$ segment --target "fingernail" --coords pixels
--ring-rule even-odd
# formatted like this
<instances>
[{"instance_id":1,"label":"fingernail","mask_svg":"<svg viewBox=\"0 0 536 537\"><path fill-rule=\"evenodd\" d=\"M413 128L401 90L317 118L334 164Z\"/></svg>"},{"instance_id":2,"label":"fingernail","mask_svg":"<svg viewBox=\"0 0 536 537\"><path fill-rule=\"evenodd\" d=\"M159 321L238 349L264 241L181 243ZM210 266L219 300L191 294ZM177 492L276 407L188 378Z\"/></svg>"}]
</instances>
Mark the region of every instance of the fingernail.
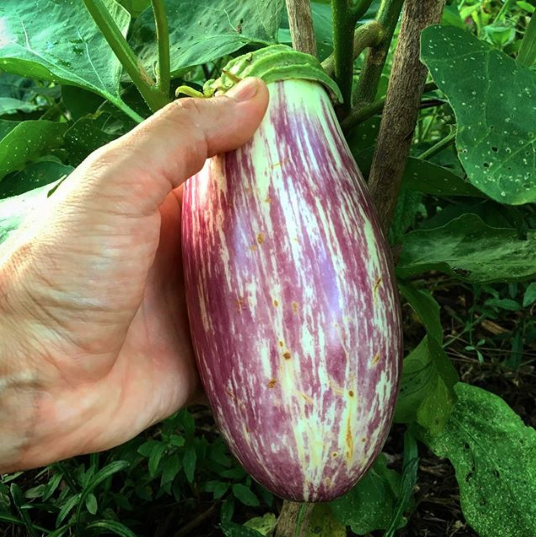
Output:
<instances>
[{"instance_id":1,"label":"fingernail","mask_svg":"<svg viewBox=\"0 0 536 537\"><path fill-rule=\"evenodd\" d=\"M257 94L259 86L257 78L252 77L246 78L240 82L225 94L238 102L246 101L251 99Z\"/></svg>"}]
</instances>

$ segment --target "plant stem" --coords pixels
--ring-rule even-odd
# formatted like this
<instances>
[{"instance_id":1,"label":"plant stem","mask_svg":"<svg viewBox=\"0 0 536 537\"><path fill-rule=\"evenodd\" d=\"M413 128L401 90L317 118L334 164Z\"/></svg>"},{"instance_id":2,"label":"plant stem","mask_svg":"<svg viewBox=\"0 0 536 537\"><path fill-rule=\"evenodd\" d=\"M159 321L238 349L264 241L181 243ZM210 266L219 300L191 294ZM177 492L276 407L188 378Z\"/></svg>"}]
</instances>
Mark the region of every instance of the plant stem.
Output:
<instances>
[{"instance_id":1,"label":"plant stem","mask_svg":"<svg viewBox=\"0 0 536 537\"><path fill-rule=\"evenodd\" d=\"M452 128L450 133L431 147L422 153L418 158L424 160L426 160L437 154L450 145L455 141L457 130L456 128Z\"/></svg>"},{"instance_id":2,"label":"plant stem","mask_svg":"<svg viewBox=\"0 0 536 537\"><path fill-rule=\"evenodd\" d=\"M287 9L289 21L289 26L291 34L293 47L295 50L316 56L316 42L314 34L313 22L311 9L310 0L286 0Z\"/></svg>"},{"instance_id":3,"label":"plant stem","mask_svg":"<svg viewBox=\"0 0 536 537\"><path fill-rule=\"evenodd\" d=\"M420 61L420 36L423 29L432 24L439 22L446 0L406 0L400 34L394 58L390 81L368 185L383 228L386 233L389 229L409 151L420 107L420 103L427 75L427 69Z\"/></svg>"},{"instance_id":4,"label":"plant stem","mask_svg":"<svg viewBox=\"0 0 536 537\"><path fill-rule=\"evenodd\" d=\"M357 108L353 109L349 116L340 124L344 132L348 132L350 131L359 124L382 112L387 98L384 97L373 102L361 108ZM426 84L423 93L426 93L437 89L437 85L433 82ZM425 103L421 103L420 107L422 108Z\"/></svg>"},{"instance_id":5,"label":"plant stem","mask_svg":"<svg viewBox=\"0 0 536 537\"><path fill-rule=\"evenodd\" d=\"M517 61L522 65L529 67L533 64L536 58L536 11L532 16L525 32L517 58Z\"/></svg>"},{"instance_id":6,"label":"plant stem","mask_svg":"<svg viewBox=\"0 0 536 537\"><path fill-rule=\"evenodd\" d=\"M383 37L383 28L377 21L371 21L359 27L354 31L353 50L353 59L355 60L365 49L379 44ZM322 62L322 66L328 75L332 76L335 68L335 57L333 53Z\"/></svg>"},{"instance_id":7,"label":"plant stem","mask_svg":"<svg viewBox=\"0 0 536 537\"><path fill-rule=\"evenodd\" d=\"M164 0L152 0L152 5L154 14L158 47L158 56L157 83L158 90L169 100L170 82L170 50L168 24L165 9Z\"/></svg>"},{"instance_id":8,"label":"plant stem","mask_svg":"<svg viewBox=\"0 0 536 537\"><path fill-rule=\"evenodd\" d=\"M139 66L137 58L124 37L102 0L83 0L86 7L108 43L124 68L131 78L152 111L155 111L167 104L167 100L156 90L154 83L140 64Z\"/></svg>"},{"instance_id":9,"label":"plant stem","mask_svg":"<svg viewBox=\"0 0 536 537\"><path fill-rule=\"evenodd\" d=\"M353 75L353 36L356 19L354 13L349 4L349 0L332 0L333 41L334 47L334 79L341 91L343 98L341 109L344 116L351 110Z\"/></svg>"},{"instance_id":10,"label":"plant stem","mask_svg":"<svg viewBox=\"0 0 536 537\"><path fill-rule=\"evenodd\" d=\"M377 46L370 49L358 81L354 98L354 104L362 105L372 103L376 96L378 86L394 33L400 14L404 0L382 0L378 14L377 21L382 25L384 32L384 37L381 43Z\"/></svg>"},{"instance_id":11,"label":"plant stem","mask_svg":"<svg viewBox=\"0 0 536 537\"><path fill-rule=\"evenodd\" d=\"M144 118L141 116L123 101L122 99L117 98L109 101L112 103L129 117L138 123L144 122Z\"/></svg>"},{"instance_id":12,"label":"plant stem","mask_svg":"<svg viewBox=\"0 0 536 537\"><path fill-rule=\"evenodd\" d=\"M365 14L371 5L373 0L358 0L358 2L352 7L354 16L354 24L355 26L355 22L359 21Z\"/></svg>"}]
</instances>

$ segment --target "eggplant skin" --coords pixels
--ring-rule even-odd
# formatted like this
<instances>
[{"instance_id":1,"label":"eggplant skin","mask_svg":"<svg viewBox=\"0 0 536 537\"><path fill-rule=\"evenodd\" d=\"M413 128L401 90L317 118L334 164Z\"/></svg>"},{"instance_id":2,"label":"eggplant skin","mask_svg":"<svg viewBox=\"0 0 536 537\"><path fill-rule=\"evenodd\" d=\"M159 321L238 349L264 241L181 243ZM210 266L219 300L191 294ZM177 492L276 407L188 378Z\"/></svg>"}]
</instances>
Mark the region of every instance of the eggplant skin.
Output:
<instances>
[{"instance_id":1,"label":"eggplant skin","mask_svg":"<svg viewBox=\"0 0 536 537\"><path fill-rule=\"evenodd\" d=\"M361 175L343 137L327 93L320 84L301 80L286 80L269 84L270 102L267 113L252 140L238 150L208 159L202 171L186 182L183 199L182 243L188 313L199 372L217 423L233 454L255 479L278 496L296 501L329 501L347 492L372 464L386 440L394 410L401 368L402 342L400 311L390 255Z\"/></svg>"}]
</instances>

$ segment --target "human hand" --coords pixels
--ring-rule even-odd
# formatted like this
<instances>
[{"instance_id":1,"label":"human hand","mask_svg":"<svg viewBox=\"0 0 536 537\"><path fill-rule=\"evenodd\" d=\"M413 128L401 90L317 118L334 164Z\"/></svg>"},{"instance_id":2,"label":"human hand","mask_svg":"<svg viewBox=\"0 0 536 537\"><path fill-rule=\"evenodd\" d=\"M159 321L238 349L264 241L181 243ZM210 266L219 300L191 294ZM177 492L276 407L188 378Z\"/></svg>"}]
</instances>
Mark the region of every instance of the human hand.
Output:
<instances>
[{"instance_id":1,"label":"human hand","mask_svg":"<svg viewBox=\"0 0 536 537\"><path fill-rule=\"evenodd\" d=\"M207 100L183 99L170 104L128 134L91 154L54 193L39 215L12 236L0 249L0 472L35 467L78 454L98 451L121 444L195 399L201 393L190 340L183 285L180 248L181 183L200 169L207 157L239 147L251 137L263 117L268 101L267 87L256 79L248 79L226 95Z\"/></svg>"}]
</instances>

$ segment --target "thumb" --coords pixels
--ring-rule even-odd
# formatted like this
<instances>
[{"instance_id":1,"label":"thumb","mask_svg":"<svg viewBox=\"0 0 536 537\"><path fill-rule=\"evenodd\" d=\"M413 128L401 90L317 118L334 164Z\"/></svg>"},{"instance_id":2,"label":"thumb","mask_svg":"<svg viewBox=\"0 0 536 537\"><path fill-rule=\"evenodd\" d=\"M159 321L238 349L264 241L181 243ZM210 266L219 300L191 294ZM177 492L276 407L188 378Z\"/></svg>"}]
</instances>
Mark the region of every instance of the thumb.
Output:
<instances>
[{"instance_id":1,"label":"thumb","mask_svg":"<svg viewBox=\"0 0 536 537\"><path fill-rule=\"evenodd\" d=\"M262 120L268 104L268 91L266 85L258 78L247 78L224 95L208 99L185 98L172 102L126 135L102 148L87 159L83 165L110 172L110 165L117 171L110 181L110 173L91 173L98 184L98 198L102 201L124 198L127 193L129 203L122 207L128 212L141 215L153 212L164 200L169 192L201 169L206 159L216 154L236 149L250 139Z\"/></svg>"}]
</instances>

